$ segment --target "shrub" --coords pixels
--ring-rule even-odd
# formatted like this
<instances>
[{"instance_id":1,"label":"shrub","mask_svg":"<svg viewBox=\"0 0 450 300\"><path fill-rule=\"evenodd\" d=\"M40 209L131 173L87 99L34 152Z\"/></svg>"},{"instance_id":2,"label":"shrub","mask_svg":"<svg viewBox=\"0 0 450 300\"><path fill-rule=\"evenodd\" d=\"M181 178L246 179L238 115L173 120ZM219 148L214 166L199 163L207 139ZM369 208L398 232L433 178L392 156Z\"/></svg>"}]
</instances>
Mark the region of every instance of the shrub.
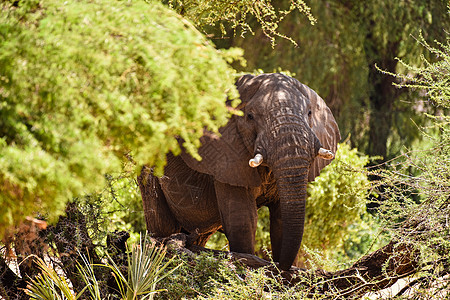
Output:
<instances>
[{"instance_id":1,"label":"shrub","mask_svg":"<svg viewBox=\"0 0 450 300\"><path fill-rule=\"evenodd\" d=\"M187 150L195 155L204 127L214 131L227 122L228 111L225 106L227 91L232 98L236 95L233 72L222 57L191 24L157 2L95 0L91 1L37 0L1 1L0 6L0 203L3 208L0 214L0 237L8 225L16 224L25 216L37 211L44 212L53 218L61 213L67 200L75 196L103 186L103 174L120 170L125 154L131 151L138 166L147 163L155 166L160 175L165 162L165 154L170 151L177 153L180 149L176 137L181 137Z\"/></svg>"},{"instance_id":2,"label":"shrub","mask_svg":"<svg viewBox=\"0 0 450 300\"><path fill-rule=\"evenodd\" d=\"M371 222L366 210L366 201L369 194L370 184L364 168L369 162L369 157L359 153L356 148L351 149L350 145L340 142L335 160L321 171L320 175L308 185L308 192L304 238L301 252L305 252L306 248L318 253L323 257L337 256L339 252L345 252L345 247L351 244L358 243L358 234L365 234L360 231L368 228L363 220ZM364 252L371 243L367 243L363 248L363 252L353 253L347 252L351 259L356 258ZM354 241L347 241L350 237Z\"/></svg>"}]
</instances>

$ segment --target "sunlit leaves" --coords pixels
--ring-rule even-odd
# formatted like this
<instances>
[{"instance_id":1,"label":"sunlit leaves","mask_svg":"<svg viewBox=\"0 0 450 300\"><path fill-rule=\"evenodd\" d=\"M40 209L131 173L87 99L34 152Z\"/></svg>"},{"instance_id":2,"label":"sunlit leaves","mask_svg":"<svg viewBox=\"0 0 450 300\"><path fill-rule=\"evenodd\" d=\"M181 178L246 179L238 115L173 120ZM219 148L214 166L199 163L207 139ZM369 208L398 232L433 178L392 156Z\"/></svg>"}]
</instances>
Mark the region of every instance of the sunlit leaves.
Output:
<instances>
[{"instance_id":1,"label":"sunlit leaves","mask_svg":"<svg viewBox=\"0 0 450 300\"><path fill-rule=\"evenodd\" d=\"M161 174L167 151L179 152L178 137L182 138L188 151L195 152L204 128L214 131L227 122L228 111L225 106L226 95L236 96L233 72L220 55L190 23L156 2L135 1L131 2L98 0L94 1L73 1L49 0L36 1L2 2L0 10L0 203L4 207L0 214L0 236L5 226L15 223L21 218L36 211L48 213L49 217L57 216L71 197L103 187L105 173L119 172L126 153L131 153L138 166L144 164L155 165L157 174Z\"/></svg>"},{"instance_id":2,"label":"sunlit leaves","mask_svg":"<svg viewBox=\"0 0 450 300\"><path fill-rule=\"evenodd\" d=\"M297 41L291 37L289 33L283 33L279 28L280 24L287 15L296 10L307 17L308 23L313 24L317 21L311 13L309 6L302 0L292 0L283 8L278 8L277 1L266 0L254 1L249 0L239 1L230 1L190 0L165 0L167 3L179 13L189 19L199 28L207 26L214 26L219 25L223 35L227 35L226 28L232 29L234 33L240 32L241 36L245 36L248 32L254 34L254 29L249 21L253 18L270 41L272 46L275 46L275 37L280 37L290 41L297 47Z\"/></svg>"},{"instance_id":3,"label":"sunlit leaves","mask_svg":"<svg viewBox=\"0 0 450 300\"><path fill-rule=\"evenodd\" d=\"M305 230L303 243L307 248L320 250L322 256L328 251L338 252L343 245L351 230L351 226L362 223L361 216L365 213L366 207L365 205L368 194L369 182L364 170L364 166L370 161L367 156L359 154L357 149L351 149L348 144L342 143L339 145L335 160L321 171L320 175L308 187L308 193Z\"/></svg>"}]
</instances>

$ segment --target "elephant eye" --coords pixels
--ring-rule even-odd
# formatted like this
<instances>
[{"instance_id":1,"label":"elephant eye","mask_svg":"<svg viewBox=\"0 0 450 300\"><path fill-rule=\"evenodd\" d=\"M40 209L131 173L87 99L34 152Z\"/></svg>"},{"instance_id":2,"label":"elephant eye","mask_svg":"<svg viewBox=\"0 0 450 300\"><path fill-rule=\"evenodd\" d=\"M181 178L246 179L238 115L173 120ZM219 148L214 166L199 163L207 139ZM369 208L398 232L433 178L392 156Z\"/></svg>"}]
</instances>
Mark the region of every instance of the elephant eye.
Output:
<instances>
[{"instance_id":1,"label":"elephant eye","mask_svg":"<svg viewBox=\"0 0 450 300\"><path fill-rule=\"evenodd\" d=\"M254 118L253 114L249 113L248 112L247 117L249 120L253 120Z\"/></svg>"},{"instance_id":2,"label":"elephant eye","mask_svg":"<svg viewBox=\"0 0 450 300\"><path fill-rule=\"evenodd\" d=\"M312 114L311 110L308 111L308 116L311 116Z\"/></svg>"}]
</instances>

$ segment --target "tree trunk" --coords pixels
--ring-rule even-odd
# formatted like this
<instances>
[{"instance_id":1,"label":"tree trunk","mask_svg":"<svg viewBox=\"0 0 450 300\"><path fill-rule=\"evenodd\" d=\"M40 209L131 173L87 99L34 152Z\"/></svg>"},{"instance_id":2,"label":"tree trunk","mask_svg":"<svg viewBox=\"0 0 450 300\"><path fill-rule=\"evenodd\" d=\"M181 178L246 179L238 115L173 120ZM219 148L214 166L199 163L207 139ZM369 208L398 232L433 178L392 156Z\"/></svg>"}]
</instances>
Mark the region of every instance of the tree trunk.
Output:
<instances>
[{"instance_id":1,"label":"tree trunk","mask_svg":"<svg viewBox=\"0 0 450 300\"><path fill-rule=\"evenodd\" d=\"M371 30L375 25L372 19L364 41L364 48L369 71L368 78L370 110L368 148L366 152L369 156L381 156L380 162L387 159L387 142L390 134L392 121L394 114L393 105L397 96L397 91L393 85L394 77L380 72L377 67L384 71L392 73L396 73L397 60L394 58L398 56L399 41L394 41L382 42Z\"/></svg>"},{"instance_id":2,"label":"tree trunk","mask_svg":"<svg viewBox=\"0 0 450 300\"><path fill-rule=\"evenodd\" d=\"M381 160L386 160L388 155L387 150L387 143L391 130L392 119L394 115L393 104L396 99L396 93L395 88L392 84L394 81L392 77L381 73L381 72L376 69L375 64L382 69L384 65L386 71L395 72L396 63L393 59L390 59L379 62L381 63L374 63L370 66L369 75L369 79L373 86L369 96L371 106L370 110L369 129L369 141L367 154L371 156L381 156Z\"/></svg>"}]
</instances>

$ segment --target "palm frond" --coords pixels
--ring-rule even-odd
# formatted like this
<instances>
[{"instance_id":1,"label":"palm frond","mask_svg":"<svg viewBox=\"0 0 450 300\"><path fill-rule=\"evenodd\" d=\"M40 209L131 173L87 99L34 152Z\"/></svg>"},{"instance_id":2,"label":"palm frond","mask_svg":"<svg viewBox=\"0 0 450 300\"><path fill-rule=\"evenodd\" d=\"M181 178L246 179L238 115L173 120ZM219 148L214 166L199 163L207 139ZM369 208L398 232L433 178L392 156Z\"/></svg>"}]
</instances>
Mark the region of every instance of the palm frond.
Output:
<instances>
[{"instance_id":1,"label":"palm frond","mask_svg":"<svg viewBox=\"0 0 450 300\"><path fill-rule=\"evenodd\" d=\"M94 269L93 271L93 266L83 254L79 253L84 265L83 267L79 262L77 268L80 273L82 276L83 281L85 282L86 286L79 294L77 298L81 296L86 289L88 290L91 296L90 298L94 300L102 300L100 292L99 284L95 276Z\"/></svg>"},{"instance_id":2,"label":"palm frond","mask_svg":"<svg viewBox=\"0 0 450 300\"><path fill-rule=\"evenodd\" d=\"M120 268L109 255L107 252L106 255L108 259L108 263L102 266L106 267L112 270L115 280L119 289L118 293L119 292L122 298L122 299L126 299L127 292L130 288L128 281L125 277L120 269Z\"/></svg>"},{"instance_id":3,"label":"palm frond","mask_svg":"<svg viewBox=\"0 0 450 300\"><path fill-rule=\"evenodd\" d=\"M111 265L109 266L113 271L120 290L121 295L124 299L131 300L137 299L138 296L145 296L140 299L153 299L154 294L165 290L163 289L156 290L156 284L176 270L179 266L176 267L168 271L166 270L174 258L171 259L164 264L163 263L166 253L166 249L160 245L160 247L156 246L150 242L146 235L140 238L140 244L132 246L131 252L128 256L128 276L127 280L118 267L110 257L109 258Z\"/></svg>"},{"instance_id":4,"label":"palm frond","mask_svg":"<svg viewBox=\"0 0 450 300\"><path fill-rule=\"evenodd\" d=\"M25 290L25 293L30 296L30 299L47 300L61 300L65 299L70 300L76 300L76 297L65 278L57 273L52 267L48 265L39 257L35 257L37 264L42 273L30 280L30 281Z\"/></svg>"}]
</instances>

